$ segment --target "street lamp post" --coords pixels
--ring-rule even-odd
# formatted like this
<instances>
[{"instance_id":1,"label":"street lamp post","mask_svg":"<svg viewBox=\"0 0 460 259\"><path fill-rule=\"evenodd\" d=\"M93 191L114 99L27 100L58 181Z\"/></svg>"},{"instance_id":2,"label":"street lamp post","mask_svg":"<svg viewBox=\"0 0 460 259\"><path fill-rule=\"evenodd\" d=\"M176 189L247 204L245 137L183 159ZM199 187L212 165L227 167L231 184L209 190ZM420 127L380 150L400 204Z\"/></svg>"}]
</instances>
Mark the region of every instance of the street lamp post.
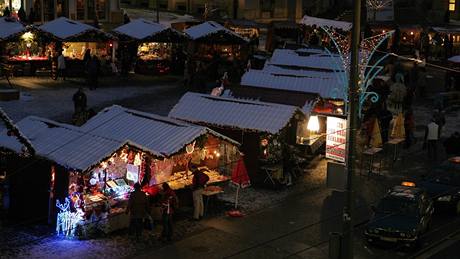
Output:
<instances>
[{"instance_id":1,"label":"street lamp post","mask_svg":"<svg viewBox=\"0 0 460 259\"><path fill-rule=\"evenodd\" d=\"M360 40L361 0L354 0L354 11L351 48L350 81L349 79L349 105L347 133L347 158L346 162L347 170L347 179L346 202L343 211L343 233L342 254L342 258L353 259L353 225L352 218L354 207L354 199L353 184L355 156L356 133L358 124L359 94L359 50Z\"/></svg>"}]
</instances>

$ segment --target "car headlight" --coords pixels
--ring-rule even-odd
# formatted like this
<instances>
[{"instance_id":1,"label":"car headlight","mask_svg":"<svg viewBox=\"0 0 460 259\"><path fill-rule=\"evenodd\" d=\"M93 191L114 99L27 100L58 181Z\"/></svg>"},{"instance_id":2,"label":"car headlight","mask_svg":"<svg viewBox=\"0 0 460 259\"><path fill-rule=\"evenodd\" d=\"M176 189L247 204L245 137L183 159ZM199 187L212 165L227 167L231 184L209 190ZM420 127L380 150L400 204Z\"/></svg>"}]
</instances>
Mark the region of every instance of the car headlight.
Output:
<instances>
[{"instance_id":1,"label":"car headlight","mask_svg":"<svg viewBox=\"0 0 460 259\"><path fill-rule=\"evenodd\" d=\"M438 201L447 202L451 201L452 197L451 195L448 195L444 196L437 198Z\"/></svg>"}]
</instances>

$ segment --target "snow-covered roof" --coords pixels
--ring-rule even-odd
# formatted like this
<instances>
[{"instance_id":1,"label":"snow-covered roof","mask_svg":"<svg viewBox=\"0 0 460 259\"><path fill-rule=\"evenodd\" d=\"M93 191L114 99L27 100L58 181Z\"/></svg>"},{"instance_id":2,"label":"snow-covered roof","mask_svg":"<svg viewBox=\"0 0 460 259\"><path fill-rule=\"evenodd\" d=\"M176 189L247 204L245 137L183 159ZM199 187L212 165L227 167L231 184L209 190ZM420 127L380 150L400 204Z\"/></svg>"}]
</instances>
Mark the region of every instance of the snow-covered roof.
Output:
<instances>
[{"instance_id":1,"label":"snow-covered roof","mask_svg":"<svg viewBox=\"0 0 460 259\"><path fill-rule=\"evenodd\" d=\"M25 27L24 25L15 19L10 18L6 17L0 17L0 40L5 40L9 38L10 37L14 36L19 33L24 32L26 28Z\"/></svg>"},{"instance_id":2,"label":"snow-covered roof","mask_svg":"<svg viewBox=\"0 0 460 259\"><path fill-rule=\"evenodd\" d=\"M187 92L180 100L169 113L169 117L175 118L195 123L201 123L215 126L251 130L276 134L286 126L292 118L298 109L297 107L285 105L255 101L213 96L204 94Z\"/></svg>"},{"instance_id":3,"label":"snow-covered roof","mask_svg":"<svg viewBox=\"0 0 460 259\"><path fill-rule=\"evenodd\" d=\"M304 69L298 68L299 69L281 67L281 66L269 64L265 64L263 69L262 70L263 72L268 73L275 75L285 75L303 77L326 78L336 79L339 76L345 76L345 72L333 72L321 71Z\"/></svg>"},{"instance_id":4,"label":"snow-covered roof","mask_svg":"<svg viewBox=\"0 0 460 259\"><path fill-rule=\"evenodd\" d=\"M122 146L120 142L92 134L84 133L74 126L55 122L50 120L33 116L29 116L18 122L17 126L21 132L29 138L33 145L37 155L46 158L63 166L78 170L85 170L98 163L103 159L111 154ZM21 153L22 145L16 141L14 136L9 136L2 134L0 138L0 145L16 152Z\"/></svg>"},{"instance_id":5,"label":"snow-covered roof","mask_svg":"<svg viewBox=\"0 0 460 259\"><path fill-rule=\"evenodd\" d=\"M99 34L103 34L110 37L102 31L92 26L79 22L80 21L71 20L65 17L61 17L46 23L40 26L39 29L49 33L53 35L62 40L64 40L78 36L88 32L94 32Z\"/></svg>"},{"instance_id":6,"label":"snow-covered roof","mask_svg":"<svg viewBox=\"0 0 460 259\"><path fill-rule=\"evenodd\" d=\"M448 59L448 61L456 63L460 63L460 55L456 55L458 56L453 56Z\"/></svg>"},{"instance_id":7,"label":"snow-covered roof","mask_svg":"<svg viewBox=\"0 0 460 259\"><path fill-rule=\"evenodd\" d=\"M179 36L181 36L181 33L162 24L156 23L155 22L143 19L138 19L130 21L131 22L118 27L114 29L114 32L126 35L132 38L139 40L143 40L154 36L159 34L163 32L172 31L170 32L175 33Z\"/></svg>"},{"instance_id":8,"label":"snow-covered roof","mask_svg":"<svg viewBox=\"0 0 460 259\"><path fill-rule=\"evenodd\" d=\"M335 71L342 70L342 64L341 60L339 56L334 54L331 55L327 54L315 54L304 56L293 50L287 49L275 49L272 56L269 61L266 62L269 64L283 66L287 66L294 67L314 69Z\"/></svg>"},{"instance_id":9,"label":"snow-covered roof","mask_svg":"<svg viewBox=\"0 0 460 259\"><path fill-rule=\"evenodd\" d=\"M86 123L81 126L81 131L90 132L95 135L104 136L117 140L121 142L128 141L142 147L142 149L157 153L167 157L179 152L182 148L191 143L199 137L206 134L210 134L236 144L236 142L221 135L205 127L195 125L169 118L133 110L132 110L115 105L104 109Z\"/></svg>"},{"instance_id":10,"label":"snow-covered roof","mask_svg":"<svg viewBox=\"0 0 460 259\"><path fill-rule=\"evenodd\" d=\"M337 79L331 78L320 78L304 77L281 75L276 75L258 70L250 70L242 76L240 85L245 86L274 89L290 91L294 91L308 93L315 93L324 98L344 98L338 94L342 92L337 90L342 87Z\"/></svg>"},{"instance_id":11,"label":"snow-covered roof","mask_svg":"<svg viewBox=\"0 0 460 259\"><path fill-rule=\"evenodd\" d=\"M194 26L193 26L185 30L185 32L191 39L196 40L204 38L213 34L223 33L224 34L228 35L233 38L238 39L236 40L247 42L247 40L238 34L228 29L216 22L212 21L210 21Z\"/></svg>"},{"instance_id":12,"label":"snow-covered roof","mask_svg":"<svg viewBox=\"0 0 460 259\"><path fill-rule=\"evenodd\" d=\"M319 27L332 27L337 29L341 29L345 31L349 31L352 27L352 23L341 21L332 20L321 18L314 17L306 15L304 15L300 22L300 23L304 25L311 26L315 25Z\"/></svg>"}]
</instances>

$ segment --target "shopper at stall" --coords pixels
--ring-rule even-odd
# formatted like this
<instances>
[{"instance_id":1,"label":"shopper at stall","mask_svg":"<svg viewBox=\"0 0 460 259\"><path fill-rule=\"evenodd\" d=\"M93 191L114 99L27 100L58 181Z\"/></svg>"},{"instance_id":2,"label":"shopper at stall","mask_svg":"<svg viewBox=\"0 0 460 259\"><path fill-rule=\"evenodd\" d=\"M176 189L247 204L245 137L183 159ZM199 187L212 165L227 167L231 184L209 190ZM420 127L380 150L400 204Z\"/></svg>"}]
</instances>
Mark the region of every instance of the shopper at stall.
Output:
<instances>
[{"instance_id":1,"label":"shopper at stall","mask_svg":"<svg viewBox=\"0 0 460 259\"><path fill-rule=\"evenodd\" d=\"M64 80L65 80L66 65L64 56L62 51L61 50L57 60L58 65L57 66L57 75L56 79L60 77Z\"/></svg>"},{"instance_id":2,"label":"shopper at stall","mask_svg":"<svg viewBox=\"0 0 460 259\"><path fill-rule=\"evenodd\" d=\"M73 95L73 99L75 111L74 114L78 114L82 112L86 111L87 102L87 98L85 92L84 94L83 88L80 87L77 92Z\"/></svg>"},{"instance_id":3,"label":"shopper at stall","mask_svg":"<svg viewBox=\"0 0 460 259\"><path fill-rule=\"evenodd\" d=\"M166 240L168 241L172 241L173 231L173 216L176 209L178 205L178 199L174 191L170 187L166 182L162 184L162 194L161 192L162 197L160 202L162 210L162 222L163 228L162 233L160 239L162 241Z\"/></svg>"},{"instance_id":4,"label":"shopper at stall","mask_svg":"<svg viewBox=\"0 0 460 259\"><path fill-rule=\"evenodd\" d=\"M196 169L193 169L193 177L192 181L193 195L194 210L194 214L193 216L194 220L199 220L203 217L204 213L203 192L204 188L206 184L209 180L209 176L200 170Z\"/></svg>"},{"instance_id":5,"label":"shopper at stall","mask_svg":"<svg viewBox=\"0 0 460 259\"><path fill-rule=\"evenodd\" d=\"M147 215L149 210L148 206L148 202L146 194L141 190L141 185L137 182L134 186L134 192L132 192L130 196L126 213L130 215L130 234L134 231L137 242L142 235L143 225L143 220Z\"/></svg>"},{"instance_id":6,"label":"shopper at stall","mask_svg":"<svg viewBox=\"0 0 460 259\"><path fill-rule=\"evenodd\" d=\"M100 71L100 62L97 56L95 55L93 55L90 60L88 66L89 77L90 81L89 82L89 86L91 90L95 90L98 86L98 79Z\"/></svg>"}]
</instances>

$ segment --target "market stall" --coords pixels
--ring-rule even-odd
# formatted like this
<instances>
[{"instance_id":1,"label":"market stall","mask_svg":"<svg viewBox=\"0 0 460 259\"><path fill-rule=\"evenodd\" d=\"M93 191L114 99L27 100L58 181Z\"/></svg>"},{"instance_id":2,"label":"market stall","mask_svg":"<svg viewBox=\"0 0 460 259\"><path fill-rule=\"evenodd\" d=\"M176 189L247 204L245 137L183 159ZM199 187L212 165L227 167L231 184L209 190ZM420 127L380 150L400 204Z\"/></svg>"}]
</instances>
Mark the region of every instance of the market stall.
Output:
<instances>
[{"instance_id":1,"label":"market stall","mask_svg":"<svg viewBox=\"0 0 460 259\"><path fill-rule=\"evenodd\" d=\"M56 56L58 50L62 49L64 57L66 58L66 69L68 75L82 75L85 68L85 65L83 61L87 52L92 56L97 56L102 63L107 63L106 66L110 67L109 62L105 62L113 59L114 55L113 49L115 37L89 25L63 17L59 18L41 25L39 29L54 36L56 39L50 46Z\"/></svg>"},{"instance_id":2,"label":"market stall","mask_svg":"<svg viewBox=\"0 0 460 259\"><path fill-rule=\"evenodd\" d=\"M35 117L28 117L17 124L24 136L30 136L38 156L50 162L41 171L32 173L46 176L46 169L48 185L43 184L30 188L38 193L45 193L51 189L51 195L37 195L37 206L48 208L45 204L50 204L50 217L57 214L56 231L66 235L89 236L99 231L106 233L127 227L129 223L128 217L125 213L128 199L135 183L140 183L153 203L162 183L167 182L177 191L182 206L189 206L192 200L190 187L192 176L189 167L191 163L204 170L210 179L208 185L216 185L228 181L234 165L238 159L238 143L209 129L163 117L127 109L117 106L113 106L103 110L81 127L77 127ZM0 139L1 146L20 155L22 147L13 136ZM25 186L16 191L26 191ZM13 161L19 160L17 155Z\"/></svg>"},{"instance_id":3,"label":"market stall","mask_svg":"<svg viewBox=\"0 0 460 259\"><path fill-rule=\"evenodd\" d=\"M251 181L259 184L263 183L266 172L261 169L264 166L275 167L282 170L276 170L276 176L283 177L283 166L290 166L283 162L283 156L286 158L285 148L296 144L296 128L299 122L305 116L297 107L256 101L220 97L189 92L188 91L180 100L169 113L170 117L210 127L218 132L241 142L241 151L245 154L244 159Z\"/></svg>"},{"instance_id":4,"label":"market stall","mask_svg":"<svg viewBox=\"0 0 460 259\"><path fill-rule=\"evenodd\" d=\"M239 35L249 40L251 46L253 46L257 49L259 45L260 32L260 28L261 26L256 22L250 20L242 19L239 20L235 19L230 19L225 22L225 26Z\"/></svg>"},{"instance_id":5,"label":"market stall","mask_svg":"<svg viewBox=\"0 0 460 259\"><path fill-rule=\"evenodd\" d=\"M215 55L219 55L224 61L242 60L246 60L247 56L247 48L248 40L236 33L213 21L209 21L189 28L184 31L190 38L192 41L189 49L189 53L199 60L211 60Z\"/></svg>"},{"instance_id":6,"label":"market stall","mask_svg":"<svg viewBox=\"0 0 460 259\"><path fill-rule=\"evenodd\" d=\"M186 36L174 29L166 27L166 26L143 19L138 19L114 29L114 33L118 36L119 40L122 44L133 44L137 49L137 58L135 71L142 74L165 74L171 71L172 69L183 72L183 68L185 59L185 55L182 54L183 50L183 45L187 40Z\"/></svg>"},{"instance_id":7,"label":"market stall","mask_svg":"<svg viewBox=\"0 0 460 259\"><path fill-rule=\"evenodd\" d=\"M49 39L49 35L45 33L42 33L33 26L25 26L14 18L10 17L0 17L0 53L4 62L12 66L13 75L34 75L36 71L43 68L49 68L49 64L48 51L46 47L46 43Z\"/></svg>"}]
</instances>

